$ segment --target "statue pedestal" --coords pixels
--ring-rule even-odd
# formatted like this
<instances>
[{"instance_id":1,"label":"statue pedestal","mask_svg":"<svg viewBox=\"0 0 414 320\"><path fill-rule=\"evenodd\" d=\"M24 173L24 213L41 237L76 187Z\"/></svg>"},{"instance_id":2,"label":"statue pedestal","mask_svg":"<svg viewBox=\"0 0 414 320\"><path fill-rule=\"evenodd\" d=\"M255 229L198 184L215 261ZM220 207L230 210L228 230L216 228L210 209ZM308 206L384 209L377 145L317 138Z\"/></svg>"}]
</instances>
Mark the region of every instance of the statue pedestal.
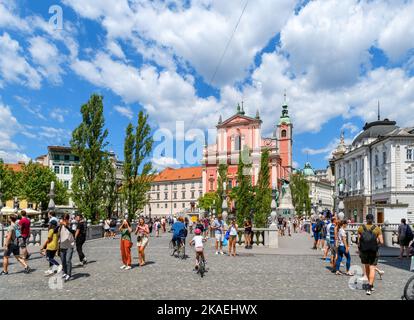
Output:
<instances>
[{"instance_id":1,"label":"statue pedestal","mask_svg":"<svg viewBox=\"0 0 414 320\"><path fill-rule=\"evenodd\" d=\"M271 248L278 248L278 228L276 224L274 223L273 223L269 226L268 233L268 247Z\"/></svg>"}]
</instances>

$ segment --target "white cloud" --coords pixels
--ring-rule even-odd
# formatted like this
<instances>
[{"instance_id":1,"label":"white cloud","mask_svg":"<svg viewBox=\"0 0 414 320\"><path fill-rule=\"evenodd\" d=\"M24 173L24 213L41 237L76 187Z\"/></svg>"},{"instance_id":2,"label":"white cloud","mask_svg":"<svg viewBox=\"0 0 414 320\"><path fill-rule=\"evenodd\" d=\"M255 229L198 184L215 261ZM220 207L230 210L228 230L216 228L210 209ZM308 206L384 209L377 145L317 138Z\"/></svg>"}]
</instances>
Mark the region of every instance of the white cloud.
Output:
<instances>
[{"instance_id":1,"label":"white cloud","mask_svg":"<svg viewBox=\"0 0 414 320\"><path fill-rule=\"evenodd\" d=\"M63 123L65 119L64 117L68 114L68 111L64 109L60 108L55 108L51 110L49 115L51 119L53 119L59 122L59 123Z\"/></svg>"},{"instance_id":2,"label":"white cloud","mask_svg":"<svg viewBox=\"0 0 414 320\"><path fill-rule=\"evenodd\" d=\"M130 107L116 106L113 108L120 114L125 117L126 117L131 120L133 117L133 112Z\"/></svg>"},{"instance_id":3,"label":"white cloud","mask_svg":"<svg viewBox=\"0 0 414 320\"><path fill-rule=\"evenodd\" d=\"M0 84L1 81L26 85L34 89L39 89L41 85L41 77L38 73L27 61L21 54L22 50L18 42L12 39L8 33L3 33L0 37Z\"/></svg>"},{"instance_id":4,"label":"white cloud","mask_svg":"<svg viewBox=\"0 0 414 320\"><path fill-rule=\"evenodd\" d=\"M199 98L196 93L192 77L188 75L184 78L175 72L168 70L158 72L154 66L144 65L139 69L119 61L112 60L107 54L100 52L91 61L77 60L72 66L73 70L79 75L95 85L107 88L121 96L126 103L140 102L153 120L162 128L175 128L175 121L180 120L185 121L189 127L200 127L204 128L215 125L218 119L218 113L221 108L216 99L212 97L206 98Z\"/></svg>"},{"instance_id":5,"label":"white cloud","mask_svg":"<svg viewBox=\"0 0 414 320\"><path fill-rule=\"evenodd\" d=\"M349 133L354 133L359 131L360 130L356 125L349 122L342 124L341 130L348 130L351 132Z\"/></svg>"},{"instance_id":6,"label":"white cloud","mask_svg":"<svg viewBox=\"0 0 414 320\"><path fill-rule=\"evenodd\" d=\"M136 49L141 53L145 53L145 47L156 51L151 54L145 56L155 58L157 63L164 65L164 61L156 58L165 58L165 54L160 54L159 48L164 48L166 54L170 48L174 55L191 65L208 83L211 78L226 45L233 32L245 2L214 0L193 1L189 4L185 1L175 1L173 9L170 3L158 0L149 2L144 0L127 1L121 0L114 5L112 1L99 1L65 0L64 3L72 7L80 16L99 21L106 30L110 39L117 38L129 40L138 45ZM255 56L282 27L293 12L296 0L280 1L256 0L248 5L235 35L224 58L215 80L216 85L231 84L238 80L242 80L247 74L254 61ZM144 39L147 45L143 47L142 42L136 39Z\"/></svg>"},{"instance_id":7,"label":"white cloud","mask_svg":"<svg viewBox=\"0 0 414 320\"><path fill-rule=\"evenodd\" d=\"M21 152L20 147L16 143L12 141L13 136L17 134L20 131L21 127L17 120L13 115L11 109L0 101L0 158L7 162L27 161L29 159L26 155Z\"/></svg>"},{"instance_id":8,"label":"white cloud","mask_svg":"<svg viewBox=\"0 0 414 320\"><path fill-rule=\"evenodd\" d=\"M179 167L180 164L177 159L169 157L162 157L160 158L154 158L153 157L152 162L154 169L158 170L158 171L163 169L167 167L171 167L175 168Z\"/></svg>"},{"instance_id":9,"label":"white cloud","mask_svg":"<svg viewBox=\"0 0 414 320\"><path fill-rule=\"evenodd\" d=\"M125 55L121 47L117 42L113 41L109 41L107 44L107 48L110 53L117 58L124 60L125 59Z\"/></svg>"},{"instance_id":10,"label":"white cloud","mask_svg":"<svg viewBox=\"0 0 414 320\"><path fill-rule=\"evenodd\" d=\"M0 27L4 28L8 28L20 30L28 31L31 29L30 28L26 20L20 18L17 13L16 7L14 1L8 0L3 0L0 4Z\"/></svg>"},{"instance_id":11,"label":"white cloud","mask_svg":"<svg viewBox=\"0 0 414 320\"><path fill-rule=\"evenodd\" d=\"M52 42L43 37L37 36L29 39L30 45L28 49L31 55L33 62L39 66L38 70L47 80L53 84L59 84L62 82L61 75L63 71L61 67L62 57L57 48Z\"/></svg>"}]
</instances>

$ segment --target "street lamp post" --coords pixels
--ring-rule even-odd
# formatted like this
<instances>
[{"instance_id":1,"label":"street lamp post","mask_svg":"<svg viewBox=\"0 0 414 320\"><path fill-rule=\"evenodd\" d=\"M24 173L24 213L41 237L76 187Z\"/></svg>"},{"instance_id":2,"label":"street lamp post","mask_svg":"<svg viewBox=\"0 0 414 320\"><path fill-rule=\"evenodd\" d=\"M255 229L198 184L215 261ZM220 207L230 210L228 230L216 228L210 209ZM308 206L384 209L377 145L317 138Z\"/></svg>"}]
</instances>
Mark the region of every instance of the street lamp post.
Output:
<instances>
[{"instance_id":1,"label":"street lamp post","mask_svg":"<svg viewBox=\"0 0 414 320\"><path fill-rule=\"evenodd\" d=\"M226 182L223 182L223 193L222 198L223 196L222 207L222 217L224 221L227 221L227 217L228 215L227 211L228 207L227 206L226 191Z\"/></svg>"},{"instance_id":2,"label":"street lamp post","mask_svg":"<svg viewBox=\"0 0 414 320\"><path fill-rule=\"evenodd\" d=\"M272 192L271 211L271 215L270 213L271 221L270 228L277 228L277 226L276 221L275 223L277 213L276 212L277 207L276 202L276 195L277 197L276 190L276 186L275 182L272 186Z\"/></svg>"},{"instance_id":3,"label":"street lamp post","mask_svg":"<svg viewBox=\"0 0 414 320\"><path fill-rule=\"evenodd\" d=\"M1 225L2 217L2 211L1 211L3 207L2 198L3 195L2 190L2 185L0 180L0 223Z\"/></svg>"},{"instance_id":4,"label":"street lamp post","mask_svg":"<svg viewBox=\"0 0 414 320\"><path fill-rule=\"evenodd\" d=\"M51 184L50 191L48 195L49 199L50 198L48 206L48 210L51 211L55 210L55 205L54 200L55 196L54 189L54 181L52 181Z\"/></svg>"}]
</instances>

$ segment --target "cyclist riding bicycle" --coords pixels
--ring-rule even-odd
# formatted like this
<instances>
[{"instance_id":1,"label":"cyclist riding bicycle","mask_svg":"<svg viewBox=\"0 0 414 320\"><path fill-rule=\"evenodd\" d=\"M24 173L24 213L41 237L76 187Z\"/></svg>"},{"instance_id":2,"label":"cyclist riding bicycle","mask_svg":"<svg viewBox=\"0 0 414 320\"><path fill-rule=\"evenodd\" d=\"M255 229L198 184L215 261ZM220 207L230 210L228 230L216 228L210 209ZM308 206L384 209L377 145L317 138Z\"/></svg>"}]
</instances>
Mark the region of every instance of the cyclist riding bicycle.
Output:
<instances>
[{"instance_id":1,"label":"cyclist riding bicycle","mask_svg":"<svg viewBox=\"0 0 414 320\"><path fill-rule=\"evenodd\" d=\"M196 260L195 271L198 270L198 269L200 258L205 262L204 252L203 243L203 242L207 241L201 236L201 230L197 228L194 232L196 234L190 242L190 245L194 245L195 246L196 256Z\"/></svg>"},{"instance_id":2,"label":"cyclist riding bicycle","mask_svg":"<svg viewBox=\"0 0 414 320\"><path fill-rule=\"evenodd\" d=\"M173 233L172 241L177 249L180 244L180 242L184 242L182 243L185 244L185 239L187 235L187 230L184 223L184 219L183 217L179 217L177 221L173 224L171 229Z\"/></svg>"}]
</instances>

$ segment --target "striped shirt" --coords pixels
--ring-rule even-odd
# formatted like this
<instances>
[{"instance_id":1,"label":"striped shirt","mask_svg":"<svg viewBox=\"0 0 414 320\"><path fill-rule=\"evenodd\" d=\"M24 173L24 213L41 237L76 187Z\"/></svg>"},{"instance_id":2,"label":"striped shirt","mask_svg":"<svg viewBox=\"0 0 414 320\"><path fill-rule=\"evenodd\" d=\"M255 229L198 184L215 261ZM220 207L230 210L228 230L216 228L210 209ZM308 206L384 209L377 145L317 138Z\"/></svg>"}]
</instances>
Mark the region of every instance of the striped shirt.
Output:
<instances>
[{"instance_id":1,"label":"striped shirt","mask_svg":"<svg viewBox=\"0 0 414 320\"><path fill-rule=\"evenodd\" d=\"M330 224L329 233L329 240L331 245L335 245L335 224L333 223Z\"/></svg>"}]
</instances>

